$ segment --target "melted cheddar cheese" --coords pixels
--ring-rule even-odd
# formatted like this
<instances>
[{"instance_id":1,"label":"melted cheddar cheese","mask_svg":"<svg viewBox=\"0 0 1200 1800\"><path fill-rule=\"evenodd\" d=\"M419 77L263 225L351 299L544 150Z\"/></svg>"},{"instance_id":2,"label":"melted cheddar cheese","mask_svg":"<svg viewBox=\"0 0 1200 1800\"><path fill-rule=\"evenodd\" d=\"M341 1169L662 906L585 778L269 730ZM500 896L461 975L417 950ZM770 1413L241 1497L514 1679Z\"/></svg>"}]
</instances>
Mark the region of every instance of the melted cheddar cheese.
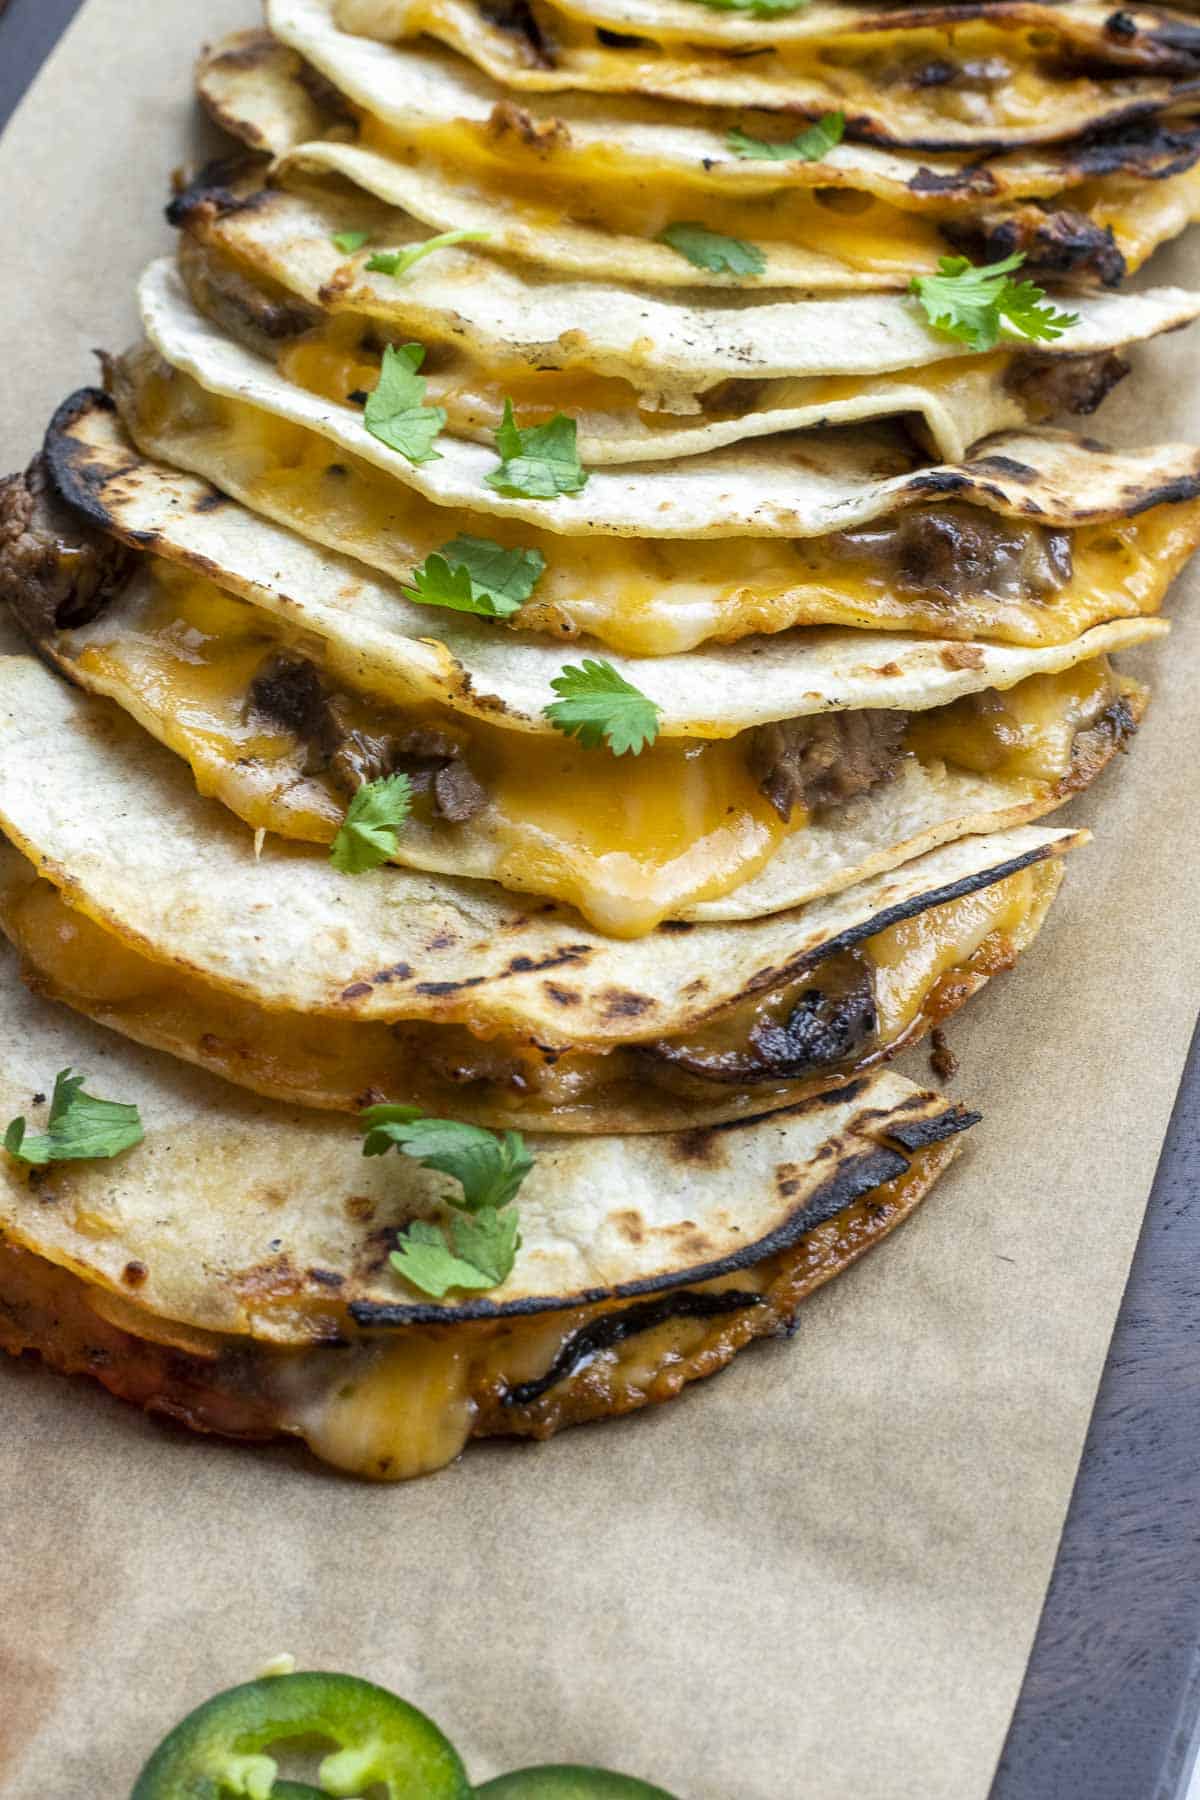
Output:
<instances>
[{"instance_id":1,"label":"melted cheddar cheese","mask_svg":"<svg viewBox=\"0 0 1200 1800\"><path fill-rule=\"evenodd\" d=\"M489 799L483 811L457 824L438 819L420 794L402 837L397 860L416 866L494 879L511 888L569 902L611 936L635 937L702 901L720 898L758 874L786 838L804 830L809 816L799 805L785 822L761 792L750 768L747 739L662 739L636 757L616 758L555 734L511 731L429 706L398 709L353 687L337 696L343 728L386 739L420 725L460 745ZM308 746L254 706L251 689L257 671L280 649L298 650L321 668L326 661L323 643L296 638L282 620L161 559L147 560L148 592L68 657L79 680L116 700L161 741L188 760L201 793L219 798L252 827L319 844L332 841L350 799L325 769L308 770ZM1004 694L988 693L912 718L908 747L926 764L942 762L1030 783L1027 799L1049 803L1071 770L1076 734L1096 720L1117 693L1111 669L1102 657L1055 675L1035 676Z\"/></svg>"},{"instance_id":2,"label":"melted cheddar cheese","mask_svg":"<svg viewBox=\"0 0 1200 1800\"><path fill-rule=\"evenodd\" d=\"M716 1372L746 1343L787 1326L801 1301L899 1225L957 1151L957 1136L911 1152L907 1171L871 1191L785 1249L732 1276L696 1284L689 1292L712 1295L732 1288L761 1302L705 1318L671 1317L586 1356L535 1399L512 1403L513 1389L548 1376L578 1331L630 1304L619 1300L451 1327L409 1326L375 1334L360 1333L344 1312L339 1321L342 1344L292 1349L181 1326L87 1281L10 1238L0 1235L0 1349L17 1356L32 1351L65 1373L87 1373L123 1399L164 1410L198 1429L243 1437L300 1436L325 1462L367 1479L399 1480L429 1472L456 1457L471 1436L516 1435L544 1438L561 1428L671 1399L688 1382ZM308 1323L323 1311L309 1300Z\"/></svg>"},{"instance_id":3,"label":"melted cheddar cheese","mask_svg":"<svg viewBox=\"0 0 1200 1800\"><path fill-rule=\"evenodd\" d=\"M746 47L635 37L621 47L605 43L591 22L550 7L551 64L538 60L519 31L506 31L460 0L409 0L403 11L405 37L428 33L467 55L496 79L521 89L649 93L727 105L787 106L816 115L833 108L875 121L891 141L987 141L991 133L1027 142L1081 128L1124 100L1134 102L1145 92L1154 68L1143 67L1140 43L1123 55L1119 42L1096 31L1079 43L1079 34L1055 29L1049 19L1036 24L965 17L948 28L934 23L888 31L840 31L826 38L776 34L745 62ZM940 79L922 79L930 67L943 72Z\"/></svg>"},{"instance_id":4,"label":"melted cheddar cheese","mask_svg":"<svg viewBox=\"0 0 1200 1800\"><path fill-rule=\"evenodd\" d=\"M1057 859L1035 863L975 892L926 910L918 927L891 927L859 944L852 955L878 987L879 1029L858 1061L792 1081L765 1074L744 1086L706 1079L636 1043L615 1048L557 1047L533 1039L475 1034L468 1027L427 1021L365 1022L334 1014L274 1013L213 986L181 967L155 962L73 907L14 851L0 859L0 926L22 956L35 987L132 1039L207 1068L246 1088L292 1103L355 1113L370 1100L401 1099L428 1111L486 1125L575 1132L675 1129L683 1101L693 1125L758 1115L835 1084L855 1069L881 1060L950 1013L995 972L1008 966L1036 933L1063 873ZM740 1001L677 1040L696 1056L735 1037L747 1043L756 1024L786 1018L801 990L821 978L810 971L784 989Z\"/></svg>"},{"instance_id":5,"label":"melted cheddar cheese","mask_svg":"<svg viewBox=\"0 0 1200 1800\"><path fill-rule=\"evenodd\" d=\"M620 151L564 143L526 145L515 132L499 136L466 120L437 126L424 121L410 139L365 118L357 142L383 158L420 167L450 183L466 180L500 217L546 234L548 244L562 219L628 240L653 240L670 224L691 218L713 231L758 244L770 258L773 244L810 252L825 266L830 258L878 287L906 287L913 274L934 272L950 247L939 225L971 216L961 205L934 207L844 186L780 185L779 164L761 163L762 184L752 188L742 170L735 192L717 175L658 166ZM1200 216L1200 167L1152 181L1116 176L1100 177L1070 189L1063 203L1112 234L1131 274L1162 244ZM614 245L614 274L620 270Z\"/></svg>"},{"instance_id":6,"label":"melted cheddar cheese","mask_svg":"<svg viewBox=\"0 0 1200 1800\"><path fill-rule=\"evenodd\" d=\"M1098 621L1156 612L1172 579L1200 541L1200 500L1154 508L1133 518L1072 531L1073 577L1049 600L968 595L952 603L899 588L892 571L868 560L832 554L822 540L741 539L696 541L559 536L489 515L447 514L362 459L336 450L318 434L207 391L178 371L165 375L156 360L136 357L123 364L121 397L132 434L143 450L213 479L228 495L314 541L354 556L405 584L414 567L458 531L542 551L548 565L534 596L516 617L517 626L565 637L583 633L631 655L665 655L805 623L873 627L1036 645L1066 643Z\"/></svg>"}]
</instances>

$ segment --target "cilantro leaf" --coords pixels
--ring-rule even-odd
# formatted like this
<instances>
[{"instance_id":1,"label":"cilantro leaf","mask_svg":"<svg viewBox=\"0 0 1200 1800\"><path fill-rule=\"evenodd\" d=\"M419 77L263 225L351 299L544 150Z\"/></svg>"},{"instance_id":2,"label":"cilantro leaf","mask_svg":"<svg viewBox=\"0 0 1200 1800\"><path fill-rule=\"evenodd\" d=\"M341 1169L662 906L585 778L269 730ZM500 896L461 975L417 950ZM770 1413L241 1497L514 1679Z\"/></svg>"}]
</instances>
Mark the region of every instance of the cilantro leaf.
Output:
<instances>
[{"instance_id":1,"label":"cilantro leaf","mask_svg":"<svg viewBox=\"0 0 1200 1800\"><path fill-rule=\"evenodd\" d=\"M585 658L581 666L566 665L550 685L562 698L543 709L543 716L567 736L577 736L585 748L597 748L603 741L614 755L637 754L656 739L661 708L619 675L609 662Z\"/></svg>"},{"instance_id":2,"label":"cilantro leaf","mask_svg":"<svg viewBox=\"0 0 1200 1800\"><path fill-rule=\"evenodd\" d=\"M810 0L699 0L704 4L715 10L747 13L756 18L772 18L805 9Z\"/></svg>"},{"instance_id":3,"label":"cilantro leaf","mask_svg":"<svg viewBox=\"0 0 1200 1800\"><path fill-rule=\"evenodd\" d=\"M787 160L820 161L843 140L845 126L845 114L838 111L825 114L819 121L803 132L781 142L770 142L753 137L735 128L727 133L727 146L732 153L743 159L783 161Z\"/></svg>"},{"instance_id":4,"label":"cilantro leaf","mask_svg":"<svg viewBox=\"0 0 1200 1800\"><path fill-rule=\"evenodd\" d=\"M1078 322L1078 315L1056 312L1051 305L1043 305L1045 293L1030 281L1014 282L1009 277L1025 260L1020 251L992 264L978 266L961 256L941 257L937 276L915 276L909 284L934 328L962 341L977 352L994 348L1004 333L1027 340L1054 340Z\"/></svg>"},{"instance_id":5,"label":"cilantro leaf","mask_svg":"<svg viewBox=\"0 0 1200 1800\"><path fill-rule=\"evenodd\" d=\"M422 259L437 250L463 242L486 240L492 233L483 229L460 229L443 233L400 251L374 253L366 264L367 271L382 273L399 278Z\"/></svg>"},{"instance_id":6,"label":"cilantro leaf","mask_svg":"<svg viewBox=\"0 0 1200 1800\"><path fill-rule=\"evenodd\" d=\"M413 795L408 775L394 774L362 785L353 796L330 849L330 861L341 873L358 874L376 868L396 852L400 830L408 816Z\"/></svg>"},{"instance_id":7,"label":"cilantro leaf","mask_svg":"<svg viewBox=\"0 0 1200 1800\"><path fill-rule=\"evenodd\" d=\"M144 1132L137 1106L100 1099L83 1091L87 1076L74 1076L68 1067L56 1076L46 1135L27 1138L25 1117L13 1118L3 1136L4 1149L14 1158L32 1165L46 1165L50 1162L107 1159L144 1141Z\"/></svg>"},{"instance_id":8,"label":"cilantro leaf","mask_svg":"<svg viewBox=\"0 0 1200 1800\"><path fill-rule=\"evenodd\" d=\"M490 1285L499 1285L511 1273L521 1241L519 1214L514 1207L509 1206L500 1211L494 1207L484 1208L473 1214L456 1214L451 1226L455 1249L460 1257L480 1271Z\"/></svg>"},{"instance_id":9,"label":"cilantro leaf","mask_svg":"<svg viewBox=\"0 0 1200 1800\"><path fill-rule=\"evenodd\" d=\"M544 572L545 558L538 549L509 549L491 540L461 535L428 556L423 564L413 570L413 588L403 590L407 599L420 603L442 606L487 617L507 617L521 609Z\"/></svg>"},{"instance_id":10,"label":"cilantro leaf","mask_svg":"<svg viewBox=\"0 0 1200 1800\"><path fill-rule=\"evenodd\" d=\"M518 1214L511 1204L534 1163L521 1135L513 1130L498 1134L456 1121L428 1117L411 1105L385 1104L368 1107L360 1115L365 1127L363 1155L383 1155L394 1147L430 1169L450 1175L459 1185L460 1193L444 1196L454 1210L448 1238L443 1228L417 1220L400 1237L390 1260L394 1269L412 1285L439 1298L450 1288L481 1290L500 1284L510 1273L521 1241Z\"/></svg>"},{"instance_id":11,"label":"cilantro leaf","mask_svg":"<svg viewBox=\"0 0 1200 1800\"><path fill-rule=\"evenodd\" d=\"M418 1219L399 1235L396 1248L389 1257L392 1268L414 1287L440 1300L450 1288L481 1290L495 1285L491 1273L453 1252L442 1228Z\"/></svg>"},{"instance_id":12,"label":"cilantro leaf","mask_svg":"<svg viewBox=\"0 0 1200 1800\"><path fill-rule=\"evenodd\" d=\"M580 492L589 480L579 461L576 446L576 422L559 412L544 424L520 429L515 423L511 399L506 398L503 419L494 439L501 465L485 477L485 483L498 492L532 498L551 498Z\"/></svg>"},{"instance_id":13,"label":"cilantro leaf","mask_svg":"<svg viewBox=\"0 0 1200 1800\"><path fill-rule=\"evenodd\" d=\"M440 454L431 447L448 418L443 408L425 404L426 381L416 373L424 360L425 350L417 343L399 347L389 345L384 349L380 380L367 398L364 413L364 426L376 438L415 464L440 459Z\"/></svg>"},{"instance_id":14,"label":"cilantro leaf","mask_svg":"<svg viewBox=\"0 0 1200 1800\"><path fill-rule=\"evenodd\" d=\"M657 240L667 245L695 266L716 273L757 276L766 268L766 257L762 250L754 244L723 236L693 222L681 222L669 226L660 233Z\"/></svg>"},{"instance_id":15,"label":"cilantro leaf","mask_svg":"<svg viewBox=\"0 0 1200 1800\"><path fill-rule=\"evenodd\" d=\"M482 1128L451 1120L428 1117L412 1106L386 1104L369 1107L360 1114L367 1128L362 1154L380 1155L395 1147L430 1169L453 1176L463 1191L449 1203L471 1212L502 1207L510 1203L534 1165L520 1132L506 1131L500 1136Z\"/></svg>"},{"instance_id":16,"label":"cilantro leaf","mask_svg":"<svg viewBox=\"0 0 1200 1800\"><path fill-rule=\"evenodd\" d=\"M358 251L369 241L371 234L368 230L350 230L333 234L332 241L335 247L345 255L351 255Z\"/></svg>"}]
</instances>

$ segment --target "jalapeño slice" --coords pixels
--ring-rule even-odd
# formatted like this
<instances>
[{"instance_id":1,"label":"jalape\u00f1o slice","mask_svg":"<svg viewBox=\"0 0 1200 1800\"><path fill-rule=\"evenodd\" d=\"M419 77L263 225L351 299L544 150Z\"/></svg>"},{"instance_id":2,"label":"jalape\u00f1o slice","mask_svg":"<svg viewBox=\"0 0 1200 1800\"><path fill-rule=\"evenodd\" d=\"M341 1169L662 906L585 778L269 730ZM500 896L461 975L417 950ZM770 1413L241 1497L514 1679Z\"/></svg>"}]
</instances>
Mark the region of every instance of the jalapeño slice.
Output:
<instances>
[{"instance_id":1,"label":"jalape\u00f1o slice","mask_svg":"<svg viewBox=\"0 0 1200 1800\"><path fill-rule=\"evenodd\" d=\"M572 1765L547 1765L501 1775L475 1790L476 1800L674 1800L665 1790L619 1773Z\"/></svg>"},{"instance_id":2,"label":"jalape\u00f1o slice","mask_svg":"<svg viewBox=\"0 0 1200 1800\"><path fill-rule=\"evenodd\" d=\"M131 1800L226 1800L226 1796L243 1796L247 1800L278 1800L317 1793L337 1797L358 1796L378 1785L391 1800L470 1800L471 1791L463 1765L450 1742L424 1714L377 1685L351 1676L318 1672L299 1673L268 1677L227 1690L196 1709L175 1728L152 1755L135 1785ZM277 1782L277 1764L267 1752L271 1746L302 1738L324 1739L336 1746L319 1766L319 1789Z\"/></svg>"}]
</instances>

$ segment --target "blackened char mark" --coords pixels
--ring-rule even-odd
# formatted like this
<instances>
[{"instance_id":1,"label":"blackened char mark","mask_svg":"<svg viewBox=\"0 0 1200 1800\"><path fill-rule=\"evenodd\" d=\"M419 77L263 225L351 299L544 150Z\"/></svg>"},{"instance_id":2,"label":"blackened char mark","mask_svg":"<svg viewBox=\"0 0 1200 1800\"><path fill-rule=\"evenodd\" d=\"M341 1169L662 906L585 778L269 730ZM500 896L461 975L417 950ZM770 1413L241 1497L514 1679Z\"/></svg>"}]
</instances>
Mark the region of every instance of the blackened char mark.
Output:
<instances>
[{"instance_id":1,"label":"blackened char mark","mask_svg":"<svg viewBox=\"0 0 1200 1800\"><path fill-rule=\"evenodd\" d=\"M992 263L1019 252L1025 259L1025 270L1032 278L1043 280L1064 276L1087 277L1108 288L1121 284L1128 266L1110 227L1099 227L1085 213L1064 207L1049 212L1032 203L994 214L962 220L946 219L938 228L949 244L978 263Z\"/></svg>"},{"instance_id":2,"label":"blackened char mark","mask_svg":"<svg viewBox=\"0 0 1200 1800\"><path fill-rule=\"evenodd\" d=\"M211 220L245 208L250 202L236 192L238 184L252 174L257 174L263 167L261 160L241 156L213 160L202 167L170 201L164 210L167 222L175 228L184 228L199 218Z\"/></svg>"},{"instance_id":3,"label":"blackened char mark","mask_svg":"<svg viewBox=\"0 0 1200 1800\"><path fill-rule=\"evenodd\" d=\"M0 480L0 600L9 605L19 623L36 645L62 630L80 627L98 616L120 593L132 574L136 559L130 550L71 509L56 488L45 454L40 452L24 474Z\"/></svg>"},{"instance_id":4,"label":"blackened char mark","mask_svg":"<svg viewBox=\"0 0 1200 1800\"><path fill-rule=\"evenodd\" d=\"M549 70L556 68L555 47L551 38L542 28L528 0L482 0L480 11L484 19L518 41L522 45L529 66Z\"/></svg>"},{"instance_id":5,"label":"blackened char mark","mask_svg":"<svg viewBox=\"0 0 1200 1800\"><path fill-rule=\"evenodd\" d=\"M909 1123L886 1124L884 1128L887 1136L909 1152L914 1152L971 1128L981 1120L982 1114L956 1103L946 1111L932 1118L917 1119Z\"/></svg>"},{"instance_id":6,"label":"blackened char mark","mask_svg":"<svg viewBox=\"0 0 1200 1800\"><path fill-rule=\"evenodd\" d=\"M674 1319L708 1319L763 1305L763 1297L755 1292L732 1290L707 1294L684 1290L659 1299L633 1305L601 1317L572 1334L565 1342L545 1375L508 1389L503 1398L504 1406L517 1407L533 1404L596 1357L626 1341L630 1337L655 1328Z\"/></svg>"}]
</instances>

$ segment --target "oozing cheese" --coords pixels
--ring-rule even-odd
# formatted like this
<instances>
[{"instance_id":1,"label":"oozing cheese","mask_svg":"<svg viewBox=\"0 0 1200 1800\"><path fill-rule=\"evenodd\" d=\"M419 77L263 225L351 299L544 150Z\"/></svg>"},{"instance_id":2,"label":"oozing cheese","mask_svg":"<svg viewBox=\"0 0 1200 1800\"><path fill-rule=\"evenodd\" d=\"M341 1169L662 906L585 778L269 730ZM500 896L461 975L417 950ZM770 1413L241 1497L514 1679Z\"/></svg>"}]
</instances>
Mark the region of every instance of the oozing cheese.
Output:
<instances>
[{"instance_id":1,"label":"oozing cheese","mask_svg":"<svg viewBox=\"0 0 1200 1800\"><path fill-rule=\"evenodd\" d=\"M784 1250L732 1276L696 1285L690 1292L712 1294L730 1289L760 1297L761 1303L704 1318L673 1317L589 1355L535 1400L508 1404L513 1387L547 1376L577 1330L621 1309L622 1301L447 1328L413 1326L362 1336L343 1315L340 1326L350 1343L290 1350L181 1326L88 1281L0 1234L0 1349L15 1355L33 1351L64 1372L87 1372L124 1400L162 1407L197 1428L243 1436L298 1435L332 1465L369 1479L398 1480L428 1472L457 1456L470 1435L549 1435L562 1427L670 1399L689 1381L715 1372L751 1339L779 1331L806 1295L842 1270L902 1221L955 1153L960 1140L953 1136L912 1153L907 1171L874 1189Z\"/></svg>"},{"instance_id":2,"label":"oozing cheese","mask_svg":"<svg viewBox=\"0 0 1200 1800\"><path fill-rule=\"evenodd\" d=\"M600 929L625 938L641 935L693 904L725 895L760 871L786 837L804 829L809 816L797 805L785 822L758 789L745 739L664 739L635 757L616 758L551 733L512 732L428 706L396 710L352 684L338 696L343 725L375 736L398 735L419 723L464 746L468 765L489 796L484 811L457 824L438 820L421 797L402 837L398 860L417 866L487 876L512 888L568 901ZM314 843L330 842L349 801L327 772L304 773L307 746L254 707L250 693L255 674L275 651L293 647L323 667L325 645L295 638L283 621L158 558L147 561L147 584L72 656L83 683L117 700L191 765L201 792L218 797L250 825ZM1053 785L1069 773L1076 732L1094 721L1117 690L1105 658L1056 675L1031 678L1003 695L992 694L914 718L909 744L921 758Z\"/></svg>"},{"instance_id":3,"label":"oozing cheese","mask_svg":"<svg viewBox=\"0 0 1200 1800\"><path fill-rule=\"evenodd\" d=\"M581 460L587 463L693 453L740 435L718 427L742 420L745 434L761 435L775 429L911 414L921 405L936 454L949 461L964 457L970 444L994 431L1018 427L1036 417L1036 394L1019 393L1005 382L1015 353L956 357L911 373L730 382L691 402L693 410L655 409L653 396L641 397L631 381L593 374L581 367L537 368L515 359L483 362L466 352L439 345L422 365L428 402L446 410L448 429L455 435L491 444L509 399L522 427L542 423L560 410L576 421ZM344 406L352 395L370 393L380 379L379 355L365 348L374 335L370 319L350 313L328 316L320 328L278 350L279 372L295 384Z\"/></svg>"},{"instance_id":4,"label":"oozing cheese","mask_svg":"<svg viewBox=\"0 0 1200 1800\"><path fill-rule=\"evenodd\" d=\"M319 543L346 552L406 584L414 567L458 531L543 551L548 565L533 598L518 616L518 625L564 637L582 632L631 655L662 655L800 624L871 626L1034 645L1066 643L1101 620L1152 613L1200 538L1200 501L1158 507L1129 520L1079 528L1072 533L1073 577L1048 600L968 595L951 603L901 589L888 569L831 553L821 540L645 540L557 536L486 515L446 515L364 461L334 449L318 435L207 391L177 371L168 378L146 359L126 363L131 427L143 450L209 477L234 498Z\"/></svg>"},{"instance_id":5,"label":"oozing cheese","mask_svg":"<svg viewBox=\"0 0 1200 1800\"><path fill-rule=\"evenodd\" d=\"M552 66L540 62L521 35L480 20L478 10L457 0L411 0L404 10L405 36L429 33L468 55L497 79L520 88L660 93L713 103L793 107L816 115L831 108L879 120L893 141L986 138L989 131L1036 139L1080 126L1122 100L1136 101L1150 71L1137 67L1140 46L1122 57L1120 43L1096 33L1084 47L1049 25L966 18L947 29L933 24L890 31L840 32L828 39L779 36L744 63L736 48L682 41L662 44L642 35L621 47L605 44L592 24L551 8ZM922 81L921 70L948 63L962 78ZM1101 52L1112 67L1096 68Z\"/></svg>"},{"instance_id":6,"label":"oozing cheese","mask_svg":"<svg viewBox=\"0 0 1200 1800\"><path fill-rule=\"evenodd\" d=\"M933 272L949 247L939 224L964 217L962 207L913 203L845 186L780 186L779 164L763 162L761 187L749 188L743 170L735 192L715 174L647 163L621 150L564 142L525 144L514 131L499 136L466 120L444 125L422 121L407 139L366 118L357 138L362 147L400 163L425 167L449 183L466 180L501 218L550 234L562 219L632 241L653 239L670 224L695 219L708 229L760 245L770 261L772 245L785 245L840 262L848 272L875 277L870 286L905 287L914 273ZM1152 181L1108 175L1069 189L1061 203L1112 232L1132 274L1158 246L1200 215L1200 168ZM614 275L621 266L614 244Z\"/></svg>"},{"instance_id":7,"label":"oozing cheese","mask_svg":"<svg viewBox=\"0 0 1200 1800\"><path fill-rule=\"evenodd\" d=\"M558 1050L526 1038L475 1037L467 1027L416 1021L391 1025L324 1015L268 1012L177 967L153 961L67 904L58 890L11 850L0 861L0 926L22 955L38 988L127 1036L217 1072L240 1085L285 1101L333 1110L356 1111L369 1100L402 1099L426 1110L484 1124L572 1131L673 1129L683 1100L695 1125L758 1114L845 1079L846 1064L800 1081L766 1079L742 1086L714 1083L636 1048ZM1037 863L970 895L928 910L919 929L892 928L862 942L854 953L880 986L880 1028L863 1062L874 1062L951 1011L1034 937L1062 875L1054 860ZM792 990L819 978L808 974L781 995L753 996L685 1035L688 1048L703 1055L710 1037L720 1047L791 1004Z\"/></svg>"}]
</instances>

